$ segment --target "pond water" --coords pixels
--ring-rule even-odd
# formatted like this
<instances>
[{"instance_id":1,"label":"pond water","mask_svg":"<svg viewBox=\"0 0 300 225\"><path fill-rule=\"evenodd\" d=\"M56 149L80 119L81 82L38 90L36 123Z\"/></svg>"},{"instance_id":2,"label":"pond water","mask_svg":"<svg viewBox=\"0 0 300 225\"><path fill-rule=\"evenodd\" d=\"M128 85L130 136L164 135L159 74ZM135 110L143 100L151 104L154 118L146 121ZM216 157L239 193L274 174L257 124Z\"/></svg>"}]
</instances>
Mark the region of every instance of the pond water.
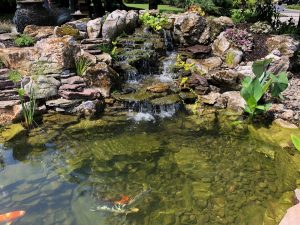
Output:
<instances>
[{"instance_id":1,"label":"pond water","mask_svg":"<svg viewBox=\"0 0 300 225\"><path fill-rule=\"evenodd\" d=\"M277 150L265 144L254 140L242 126L233 126L228 129L221 127L217 115L204 122L194 116L179 112L176 117L165 119L158 118L154 121L137 123L126 116L104 116L101 120L91 121L82 121L76 125L76 120L68 121L68 116L59 118L49 115L44 118L45 125L33 131L29 137L23 138L10 144L0 145L0 214L15 210L26 210L26 215L13 224L33 225L62 224L82 225L141 224L165 225L178 224L262 224L265 212L270 202L277 202L284 192L294 189L282 184L282 179L276 171L275 161L256 151L258 149ZM104 205L117 200L126 195L132 198L147 188L151 188L151 192L141 197L133 207L140 209L137 213L123 214L116 214L106 211L91 211L98 205Z\"/></svg>"}]
</instances>

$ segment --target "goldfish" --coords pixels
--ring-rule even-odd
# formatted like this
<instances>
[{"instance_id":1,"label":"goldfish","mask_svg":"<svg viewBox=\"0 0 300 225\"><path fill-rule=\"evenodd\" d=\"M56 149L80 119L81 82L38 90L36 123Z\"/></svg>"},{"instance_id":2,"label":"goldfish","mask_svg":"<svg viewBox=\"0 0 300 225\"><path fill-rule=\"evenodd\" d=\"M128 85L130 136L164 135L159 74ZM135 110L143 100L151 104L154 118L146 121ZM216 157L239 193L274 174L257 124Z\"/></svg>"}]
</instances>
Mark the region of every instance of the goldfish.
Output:
<instances>
[{"instance_id":1,"label":"goldfish","mask_svg":"<svg viewBox=\"0 0 300 225\"><path fill-rule=\"evenodd\" d=\"M124 205L128 204L129 200L130 202L130 197L125 195L123 195L121 199L117 201L113 202L116 204Z\"/></svg>"},{"instance_id":2,"label":"goldfish","mask_svg":"<svg viewBox=\"0 0 300 225\"><path fill-rule=\"evenodd\" d=\"M12 222L21 217L25 215L25 211L13 211L8 213L2 214L0 214L0 223L6 223L6 225L8 225L12 224Z\"/></svg>"}]
</instances>

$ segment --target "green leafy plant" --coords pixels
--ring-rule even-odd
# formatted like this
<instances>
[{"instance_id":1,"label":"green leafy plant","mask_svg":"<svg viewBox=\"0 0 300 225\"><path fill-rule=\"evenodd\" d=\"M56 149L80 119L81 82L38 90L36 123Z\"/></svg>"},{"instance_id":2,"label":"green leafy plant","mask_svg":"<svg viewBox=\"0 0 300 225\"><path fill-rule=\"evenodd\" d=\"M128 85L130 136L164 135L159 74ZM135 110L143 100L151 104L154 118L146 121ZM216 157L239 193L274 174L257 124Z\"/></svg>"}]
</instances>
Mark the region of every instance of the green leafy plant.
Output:
<instances>
[{"instance_id":1,"label":"green leafy plant","mask_svg":"<svg viewBox=\"0 0 300 225\"><path fill-rule=\"evenodd\" d=\"M300 150L300 138L297 136L292 134L291 137L292 142L295 147L299 152Z\"/></svg>"},{"instance_id":2,"label":"green leafy plant","mask_svg":"<svg viewBox=\"0 0 300 225\"><path fill-rule=\"evenodd\" d=\"M34 93L34 91L31 87L30 89L29 102L26 103L25 98L25 91L23 88L19 88L21 89L18 89L18 93L21 103L23 116L25 121L24 125L27 129L31 129L33 127L35 110L36 106L36 99Z\"/></svg>"},{"instance_id":3,"label":"green leafy plant","mask_svg":"<svg viewBox=\"0 0 300 225\"><path fill-rule=\"evenodd\" d=\"M179 53L176 58L176 61L175 66L179 69L184 69L186 71L191 71L193 69L194 65L194 63L186 63L186 62L182 60L182 57Z\"/></svg>"},{"instance_id":4,"label":"green leafy plant","mask_svg":"<svg viewBox=\"0 0 300 225\"><path fill-rule=\"evenodd\" d=\"M88 68L91 64L91 62L86 58L82 56L80 56L75 60L76 74L79 76L83 76L85 75Z\"/></svg>"},{"instance_id":5,"label":"green leafy plant","mask_svg":"<svg viewBox=\"0 0 300 225\"><path fill-rule=\"evenodd\" d=\"M277 76L267 71L267 69L272 60L268 59L266 60L254 62L252 68L255 78L247 77L242 81L242 86L241 95L244 99L246 103L245 108L245 112L249 113L251 118L257 115L265 112L271 107L271 103L262 104L262 98L269 89L273 97L278 98L282 98L281 92L286 89L288 85L288 81L287 77L285 73L281 73Z\"/></svg>"},{"instance_id":6,"label":"green leafy plant","mask_svg":"<svg viewBox=\"0 0 300 225\"><path fill-rule=\"evenodd\" d=\"M33 38L27 35L23 34L22 34L14 40L15 45L21 47L30 46L34 45L35 41Z\"/></svg>"},{"instance_id":7,"label":"green leafy plant","mask_svg":"<svg viewBox=\"0 0 300 225\"><path fill-rule=\"evenodd\" d=\"M19 97L19 98L21 102L22 112L25 122L24 121L24 126L25 128L30 129L33 127L35 110L36 106L36 100L32 86L30 88L29 102L26 103L25 98L25 91L22 87L17 90ZM15 70L10 70L8 74L8 79L15 83L17 83L21 81L22 77L21 73L19 71Z\"/></svg>"},{"instance_id":8,"label":"green leafy plant","mask_svg":"<svg viewBox=\"0 0 300 225\"><path fill-rule=\"evenodd\" d=\"M105 53L111 54L110 53L112 49L112 48L111 44L102 43L96 47L98 48L98 49Z\"/></svg>"},{"instance_id":9,"label":"green leafy plant","mask_svg":"<svg viewBox=\"0 0 300 225\"><path fill-rule=\"evenodd\" d=\"M139 17L141 21L144 26L149 27L156 31L160 31L162 28L168 24L168 20L167 18L160 15L155 16L149 15L151 14L147 12L143 14L139 16Z\"/></svg>"}]
</instances>

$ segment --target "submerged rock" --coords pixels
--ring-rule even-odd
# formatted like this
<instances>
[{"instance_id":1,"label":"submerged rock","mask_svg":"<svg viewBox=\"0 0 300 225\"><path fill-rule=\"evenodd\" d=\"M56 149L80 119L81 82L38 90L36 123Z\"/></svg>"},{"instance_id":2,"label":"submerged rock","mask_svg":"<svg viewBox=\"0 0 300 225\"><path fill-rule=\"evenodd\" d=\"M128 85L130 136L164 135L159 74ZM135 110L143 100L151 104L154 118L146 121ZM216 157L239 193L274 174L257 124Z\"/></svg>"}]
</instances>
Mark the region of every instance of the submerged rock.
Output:
<instances>
[{"instance_id":1,"label":"submerged rock","mask_svg":"<svg viewBox=\"0 0 300 225\"><path fill-rule=\"evenodd\" d=\"M20 124L13 124L7 127L6 127L4 131L0 133L2 137L3 137L5 141L10 141L26 134L26 131L24 127Z\"/></svg>"}]
</instances>

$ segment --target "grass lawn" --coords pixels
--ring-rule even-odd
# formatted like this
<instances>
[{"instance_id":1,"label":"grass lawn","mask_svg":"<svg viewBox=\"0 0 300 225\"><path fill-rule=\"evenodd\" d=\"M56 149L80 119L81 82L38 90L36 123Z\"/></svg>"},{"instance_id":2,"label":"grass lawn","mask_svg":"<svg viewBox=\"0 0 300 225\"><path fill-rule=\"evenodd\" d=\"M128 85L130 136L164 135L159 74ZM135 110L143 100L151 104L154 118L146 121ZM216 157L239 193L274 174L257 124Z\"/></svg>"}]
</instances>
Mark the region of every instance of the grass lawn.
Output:
<instances>
[{"instance_id":1,"label":"grass lawn","mask_svg":"<svg viewBox=\"0 0 300 225\"><path fill-rule=\"evenodd\" d=\"M300 10L300 4L295 4L293 5L286 5L286 8L290 9L299 10Z\"/></svg>"},{"instance_id":2,"label":"grass lawn","mask_svg":"<svg viewBox=\"0 0 300 225\"><path fill-rule=\"evenodd\" d=\"M179 8L167 5L159 5L158 8L160 12L183 12L184 10L183 8ZM148 9L148 4L125 4L129 7L140 9Z\"/></svg>"}]
</instances>

